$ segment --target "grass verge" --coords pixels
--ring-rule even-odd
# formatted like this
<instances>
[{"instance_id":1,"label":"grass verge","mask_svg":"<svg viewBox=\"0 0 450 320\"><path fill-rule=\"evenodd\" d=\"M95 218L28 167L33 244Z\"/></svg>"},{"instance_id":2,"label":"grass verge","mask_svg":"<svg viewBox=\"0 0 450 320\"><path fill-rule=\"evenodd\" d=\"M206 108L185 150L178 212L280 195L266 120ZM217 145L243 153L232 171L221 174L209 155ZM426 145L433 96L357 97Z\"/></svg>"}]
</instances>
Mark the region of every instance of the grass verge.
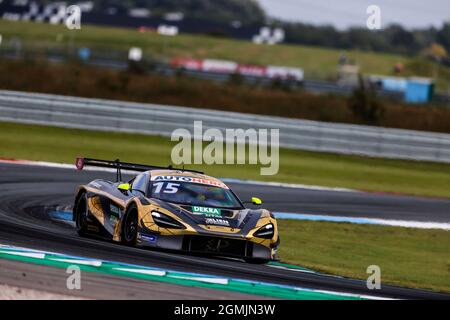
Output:
<instances>
[{"instance_id":1,"label":"grass verge","mask_svg":"<svg viewBox=\"0 0 450 320\"><path fill-rule=\"evenodd\" d=\"M439 230L429 230L367 225L360 225L344 223L278 220L281 235L280 256L283 262L297 264L318 271L331 274L336 274L352 278L367 279L369 275L365 272L369 265L378 265L381 270L381 284L388 284L450 292L450 235L449 231Z\"/></svg>"},{"instance_id":2,"label":"grass verge","mask_svg":"<svg viewBox=\"0 0 450 320\"><path fill-rule=\"evenodd\" d=\"M450 197L450 164L393 160L300 151L296 150L280 149L280 170L276 176L260 176L260 165L232 165L190 166L190 167L204 170L212 176L307 184L334 187L342 187L383 192L395 192L416 195ZM169 138L134 134L78 130L61 128L0 122L0 157L72 163L77 155L82 155L87 157L113 159L119 158L129 162L139 162L165 166L170 163L171 148L175 145Z\"/></svg>"}]
</instances>

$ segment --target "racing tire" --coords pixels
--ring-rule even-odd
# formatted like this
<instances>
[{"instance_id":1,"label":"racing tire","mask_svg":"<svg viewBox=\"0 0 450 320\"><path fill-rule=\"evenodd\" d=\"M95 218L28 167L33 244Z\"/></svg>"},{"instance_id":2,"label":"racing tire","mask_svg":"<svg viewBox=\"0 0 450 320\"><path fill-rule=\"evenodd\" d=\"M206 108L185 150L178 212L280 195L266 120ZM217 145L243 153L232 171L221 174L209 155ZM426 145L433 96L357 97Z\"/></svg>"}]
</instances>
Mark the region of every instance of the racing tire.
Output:
<instances>
[{"instance_id":1,"label":"racing tire","mask_svg":"<svg viewBox=\"0 0 450 320\"><path fill-rule=\"evenodd\" d=\"M125 245L132 246L136 245L137 236L138 228L138 210L136 205L132 204L127 210L122 222L121 239Z\"/></svg>"},{"instance_id":2,"label":"racing tire","mask_svg":"<svg viewBox=\"0 0 450 320\"><path fill-rule=\"evenodd\" d=\"M76 229L77 233L81 236L85 236L87 232L87 229L88 209L86 193L84 191L78 198L76 205L74 208L74 216L76 224Z\"/></svg>"}]
</instances>

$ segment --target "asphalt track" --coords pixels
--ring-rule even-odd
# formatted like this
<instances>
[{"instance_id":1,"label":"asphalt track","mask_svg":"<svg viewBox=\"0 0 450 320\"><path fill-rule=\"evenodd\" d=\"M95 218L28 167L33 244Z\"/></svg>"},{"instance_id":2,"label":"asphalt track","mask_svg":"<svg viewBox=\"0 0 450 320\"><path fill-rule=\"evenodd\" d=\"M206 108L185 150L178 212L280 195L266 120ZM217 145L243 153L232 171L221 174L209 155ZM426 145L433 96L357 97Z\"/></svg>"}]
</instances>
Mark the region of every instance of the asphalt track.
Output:
<instances>
[{"instance_id":1,"label":"asphalt track","mask_svg":"<svg viewBox=\"0 0 450 320\"><path fill-rule=\"evenodd\" d=\"M114 179L114 175L106 172L83 171L12 164L0 164L0 243L22 246L30 248L60 252L73 255L169 269L260 281L290 285L299 287L359 294L374 295L382 297L412 299L443 298L450 299L450 295L383 285L381 290L368 290L364 281L322 275L275 268L263 265L254 265L235 260L184 255L183 254L126 247L115 243L79 237L71 226L56 223L41 215L37 215L33 209L38 207L71 206L76 186L96 178ZM430 221L450 221L449 205L450 201L442 200L347 192L315 191L309 190L236 184L230 183L233 188L242 199L248 199L251 195L263 197L265 205L272 210L308 213L361 215L360 209L364 209L363 213L385 218L397 218ZM182 298L189 294L188 290L172 289ZM111 278L108 282L110 287L121 281ZM135 291L139 295L138 282ZM164 289L167 294L171 289Z\"/></svg>"}]
</instances>

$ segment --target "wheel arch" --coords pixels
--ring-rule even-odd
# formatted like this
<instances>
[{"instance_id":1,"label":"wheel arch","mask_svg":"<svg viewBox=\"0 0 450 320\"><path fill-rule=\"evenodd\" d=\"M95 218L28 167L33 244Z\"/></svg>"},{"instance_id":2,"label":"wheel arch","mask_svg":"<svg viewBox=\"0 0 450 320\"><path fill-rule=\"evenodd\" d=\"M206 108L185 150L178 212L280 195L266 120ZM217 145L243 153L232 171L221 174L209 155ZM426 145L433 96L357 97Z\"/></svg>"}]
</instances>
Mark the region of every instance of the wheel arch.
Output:
<instances>
[{"instance_id":1,"label":"wheel arch","mask_svg":"<svg viewBox=\"0 0 450 320\"><path fill-rule=\"evenodd\" d=\"M87 193L87 190L82 186L80 187L79 187L76 193L76 195L74 201L72 219L74 222L76 218L75 215L75 210L78 202L80 198L83 194Z\"/></svg>"},{"instance_id":2,"label":"wheel arch","mask_svg":"<svg viewBox=\"0 0 450 320\"><path fill-rule=\"evenodd\" d=\"M120 233L120 241L123 242L124 240L124 224L126 220L127 215L130 214L130 210L134 209L135 211L136 209L137 217L137 223L139 227L140 215L139 204L137 199L133 197L133 199L129 201L126 205L124 209L124 213L120 221L120 229L119 227Z\"/></svg>"}]
</instances>

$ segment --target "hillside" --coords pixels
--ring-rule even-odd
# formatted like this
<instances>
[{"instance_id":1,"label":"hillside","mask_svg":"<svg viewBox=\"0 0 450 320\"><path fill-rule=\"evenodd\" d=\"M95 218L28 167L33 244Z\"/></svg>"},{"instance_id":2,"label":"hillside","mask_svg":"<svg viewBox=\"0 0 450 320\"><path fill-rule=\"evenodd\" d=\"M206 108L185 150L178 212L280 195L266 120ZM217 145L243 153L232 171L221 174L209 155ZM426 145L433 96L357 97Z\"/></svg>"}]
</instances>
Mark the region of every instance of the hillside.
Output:
<instances>
[{"instance_id":1,"label":"hillside","mask_svg":"<svg viewBox=\"0 0 450 320\"><path fill-rule=\"evenodd\" d=\"M26 22L15 22L0 20L0 33L3 37L3 49L14 39L21 38L23 47L32 46L37 47L47 51L53 48L62 48L66 50L73 45L74 47L87 46L109 53L113 50L121 51L124 58L130 47L141 47L147 57L158 59L166 59L174 57L212 58L233 60L241 63L282 65L303 68L305 72L305 77L311 79L333 79L337 72L337 63L341 53L345 52L348 59L356 62L360 67L361 73L393 75L393 66L397 63L405 64L405 70L400 76L418 75L423 76L432 76L437 70L439 77L437 87L439 91L446 93L450 82L450 68L437 65L427 60L400 55L359 51L360 50L345 50L322 48L300 45L286 45L266 46L256 45L251 42L195 35L181 34L175 37L162 36L155 33L141 33L131 29L83 25L81 30L72 32L63 26L59 26Z\"/></svg>"}]
</instances>

